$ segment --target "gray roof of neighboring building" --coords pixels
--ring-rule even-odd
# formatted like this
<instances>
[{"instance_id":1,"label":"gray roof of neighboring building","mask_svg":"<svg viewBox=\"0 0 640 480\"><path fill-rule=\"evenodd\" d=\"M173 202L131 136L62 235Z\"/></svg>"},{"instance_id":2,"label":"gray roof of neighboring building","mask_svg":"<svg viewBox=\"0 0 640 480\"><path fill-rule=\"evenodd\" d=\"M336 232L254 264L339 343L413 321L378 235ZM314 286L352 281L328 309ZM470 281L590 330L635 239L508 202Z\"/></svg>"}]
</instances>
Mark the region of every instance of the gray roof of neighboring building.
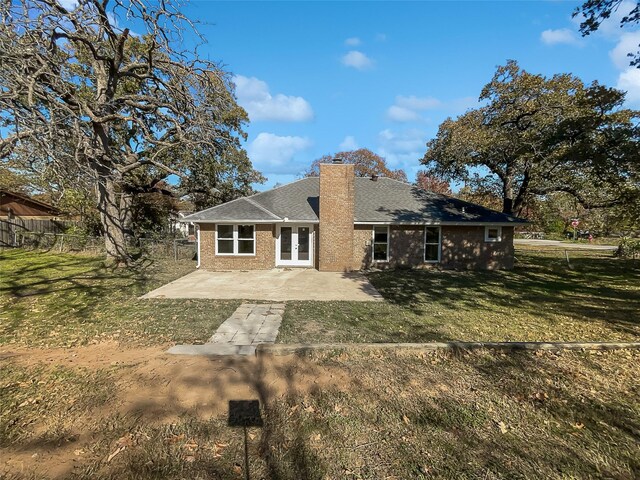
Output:
<instances>
[{"instance_id":1,"label":"gray roof of neighboring building","mask_svg":"<svg viewBox=\"0 0 640 480\"><path fill-rule=\"evenodd\" d=\"M355 222L408 223L487 223L516 224L527 223L523 219L491 210L459 199L423 190L411 184L383 177L373 180L367 177L355 177ZM287 220L299 222L317 222L319 206L319 177L309 177L248 197L244 197L193 214L181 220L195 222L252 222L275 223Z\"/></svg>"}]
</instances>

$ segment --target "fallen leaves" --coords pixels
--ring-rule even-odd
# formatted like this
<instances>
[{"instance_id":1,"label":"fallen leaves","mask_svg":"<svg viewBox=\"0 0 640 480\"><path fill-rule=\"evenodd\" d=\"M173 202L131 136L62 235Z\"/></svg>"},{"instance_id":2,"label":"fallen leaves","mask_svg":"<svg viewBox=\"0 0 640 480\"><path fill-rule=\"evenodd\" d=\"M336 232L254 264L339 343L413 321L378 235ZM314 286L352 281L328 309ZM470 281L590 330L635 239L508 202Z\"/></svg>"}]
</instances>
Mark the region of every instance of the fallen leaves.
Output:
<instances>
[{"instance_id":1,"label":"fallen leaves","mask_svg":"<svg viewBox=\"0 0 640 480\"><path fill-rule=\"evenodd\" d=\"M508 431L509 430L507 426L504 421L500 421L496 423L496 424L502 434L506 434Z\"/></svg>"}]
</instances>

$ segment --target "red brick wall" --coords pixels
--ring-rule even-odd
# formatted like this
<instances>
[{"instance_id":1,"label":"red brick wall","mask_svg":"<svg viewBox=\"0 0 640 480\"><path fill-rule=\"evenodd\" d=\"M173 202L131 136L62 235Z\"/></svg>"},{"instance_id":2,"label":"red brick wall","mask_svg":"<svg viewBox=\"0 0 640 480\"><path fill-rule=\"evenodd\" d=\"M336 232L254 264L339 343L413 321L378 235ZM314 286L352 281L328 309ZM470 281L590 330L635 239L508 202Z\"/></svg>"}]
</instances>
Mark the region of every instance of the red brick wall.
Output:
<instances>
[{"instance_id":1,"label":"red brick wall","mask_svg":"<svg viewBox=\"0 0 640 480\"><path fill-rule=\"evenodd\" d=\"M320 164L319 210L319 216L320 226L318 238L319 262L319 271L348 271L353 268L354 224L354 165L346 164Z\"/></svg>"},{"instance_id":2,"label":"red brick wall","mask_svg":"<svg viewBox=\"0 0 640 480\"><path fill-rule=\"evenodd\" d=\"M230 256L226 255L220 256L215 255L215 224L200 224L200 268L216 271L231 270L261 270L270 269L275 267L275 226L272 224L255 224L256 242L256 256Z\"/></svg>"},{"instance_id":3,"label":"red brick wall","mask_svg":"<svg viewBox=\"0 0 640 480\"><path fill-rule=\"evenodd\" d=\"M502 227L502 238L500 242L485 242L485 228L481 226L476 227L452 226L444 226L442 230L442 254L441 263L444 268L465 269L512 269L514 260L513 233L513 227Z\"/></svg>"},{"instance_id":4,"label":"red brick wall","mask_svg":"<svg viewBox=\"0 0 640 480\"><path fill-rule=\"evenodd\" d=\"M443 226L441 232L442 237L441 260L439 264L427 263L423 262L424 254L424 226L420 225L402 226L391 226L389 252L389 262L371 262L372 225L356 225L354 235L353 262L353 269L365 269L373 266L377 268L390 268L402 267L425 268L436 266L451 269L512 269L514 256L513 243L513 227L502 227L502 241L494 243L484 242L484 227Z\"/></svg>"}]
</instances>

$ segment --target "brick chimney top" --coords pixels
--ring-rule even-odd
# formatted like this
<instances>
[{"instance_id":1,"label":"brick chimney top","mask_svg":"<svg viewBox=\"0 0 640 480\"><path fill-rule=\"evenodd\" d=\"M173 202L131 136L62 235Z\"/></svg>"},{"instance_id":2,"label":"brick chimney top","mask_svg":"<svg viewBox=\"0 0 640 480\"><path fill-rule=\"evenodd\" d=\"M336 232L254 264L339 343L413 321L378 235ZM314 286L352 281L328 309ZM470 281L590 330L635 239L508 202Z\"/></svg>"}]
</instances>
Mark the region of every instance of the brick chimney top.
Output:
<instances>
[{"instance_id":1,"label":"brick chimney top","mask_svg":"<svg viewBox=\"0 0 640 480\"><path fill-rule=\"evenodd\" d=\"M338 157L337 157L332 160L332 164L343 164L343 159Z\"/></svg>"}]
</instances>

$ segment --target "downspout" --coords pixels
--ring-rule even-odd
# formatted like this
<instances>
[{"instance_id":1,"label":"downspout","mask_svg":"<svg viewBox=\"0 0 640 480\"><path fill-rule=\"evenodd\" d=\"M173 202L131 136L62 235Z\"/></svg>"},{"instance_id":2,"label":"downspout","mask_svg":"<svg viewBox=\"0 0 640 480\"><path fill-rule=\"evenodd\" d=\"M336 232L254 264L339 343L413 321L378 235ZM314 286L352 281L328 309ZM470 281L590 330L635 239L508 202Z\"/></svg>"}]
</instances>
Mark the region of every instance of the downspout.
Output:
<instances>
[{"instance_id":1,"label":"downspout","mask_svg":"<svg viewBox=\"0 0 640 480\"><path fill-rule=\"evenodd\" d=\"M200 225L196 223L197 229L196 235L197 237L197 263L196 268L200 268L201 259L200 236Z\"/></svg>"}]
</instances>

